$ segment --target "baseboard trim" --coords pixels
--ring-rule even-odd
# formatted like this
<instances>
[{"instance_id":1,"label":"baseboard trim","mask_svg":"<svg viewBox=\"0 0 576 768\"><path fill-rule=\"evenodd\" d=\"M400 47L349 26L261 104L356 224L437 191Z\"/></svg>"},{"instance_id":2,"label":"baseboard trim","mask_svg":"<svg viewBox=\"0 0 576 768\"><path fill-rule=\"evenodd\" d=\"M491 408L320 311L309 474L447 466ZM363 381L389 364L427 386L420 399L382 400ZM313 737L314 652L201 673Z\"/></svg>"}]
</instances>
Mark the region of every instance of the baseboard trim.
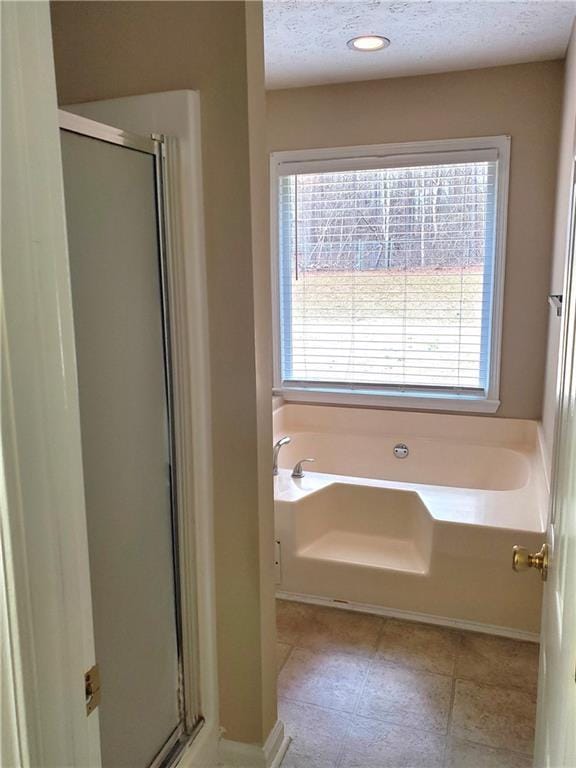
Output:
<instances>
[{"instance_id":1,"label":"baseboard trim","mask_svg":"<svg viewBox=\"0 0 576 768\"><path fill-rule=\"evenodd\" d=\"M540 642L540 634L517 629L451 618L356 602L339 600L306 594L294 593L277 590L276 597L280 599L336 608L351 611L424 623L455 628L470 631L501 636L531 642Z\"/></svg>"},{"instance_id":2,"label":"baseboard trim","mask_svg":"<svg viewBox=\"0 0 576 768\"><path fill-rule=\"evenodd\" d=\"M219 767L224 768L279 768L290 743L290 738L285 735L283 722L278 719L263 746L239 742L222 738L219 747Z\"/></svg>"},{"instance_id":3,"label":"baseboard trim","mask_svg":"<svg viewBox=\"0 0 576 768\"><path fill-rule=\"evenodd\" d=\"M268 737L264 745L264 755L267 768L278 768L290 744L291 738L286 735L284 725L281 720L277 720Z\"/></svg>"}]
</instances>

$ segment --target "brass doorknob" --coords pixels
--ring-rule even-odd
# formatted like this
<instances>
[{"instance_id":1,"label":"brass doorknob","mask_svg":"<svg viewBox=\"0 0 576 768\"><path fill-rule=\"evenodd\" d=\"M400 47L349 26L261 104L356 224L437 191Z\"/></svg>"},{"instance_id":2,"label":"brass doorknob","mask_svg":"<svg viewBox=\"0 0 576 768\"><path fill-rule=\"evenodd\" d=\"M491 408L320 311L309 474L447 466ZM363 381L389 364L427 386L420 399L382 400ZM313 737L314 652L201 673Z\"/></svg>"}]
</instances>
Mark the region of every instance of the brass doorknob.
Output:
<instances>
[{"instance_id":1,"label":"brass doorknob","mask_svg":"<svg viewBox=\"0 0 576 768\"><path fill-rule=\"evenodd\" d=\"M513 546L512 563L512 567L514 571L518 572L526 570L530 568L534 568L540 572L543 581L547 580L548 566L548 545L544 543L540 551L534 554L528 552L525 547L517 545Z\"/></svg>"}]
</instances>

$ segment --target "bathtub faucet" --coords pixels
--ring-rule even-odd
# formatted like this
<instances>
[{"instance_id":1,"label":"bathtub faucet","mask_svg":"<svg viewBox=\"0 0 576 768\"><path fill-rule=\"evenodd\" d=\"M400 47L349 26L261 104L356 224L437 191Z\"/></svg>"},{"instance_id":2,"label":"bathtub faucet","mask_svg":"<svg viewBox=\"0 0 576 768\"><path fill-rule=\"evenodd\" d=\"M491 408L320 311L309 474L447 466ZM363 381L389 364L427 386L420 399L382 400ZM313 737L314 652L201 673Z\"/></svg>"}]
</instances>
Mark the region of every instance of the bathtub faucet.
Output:
<instances>
[{"instance_id":1,"label":"bathtub faucet","mask_svg":"<svg viewBox=\"0 0 576 768\"><path fill-rule=\"evenodd\" d=\"M289 436L285 436L276 442L273 448L273 475L276 476L278 475L278 457L281 447L291 442L291 438Z\"/></svg>"},{"instance_id":2,"label":"bathtub faucet","mask_svg":"<svg viewBox=\"0 0 576 768\"><path fill-rule=\"evenodd\" d=\"M303 478L305 475L302 464L306 462L311 462L311 463L315 462L315 458L304 458L297 462L293 469L292 474L292 478Z\"/></svg>"}]
</instances>

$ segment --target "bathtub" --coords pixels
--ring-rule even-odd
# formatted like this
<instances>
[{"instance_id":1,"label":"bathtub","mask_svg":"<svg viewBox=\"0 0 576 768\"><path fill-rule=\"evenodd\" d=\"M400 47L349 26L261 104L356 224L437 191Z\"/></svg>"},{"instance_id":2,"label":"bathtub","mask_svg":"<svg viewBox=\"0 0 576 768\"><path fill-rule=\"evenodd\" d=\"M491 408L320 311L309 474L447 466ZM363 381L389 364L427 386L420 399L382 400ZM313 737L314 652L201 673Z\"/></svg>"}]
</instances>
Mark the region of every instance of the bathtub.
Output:
<instances>
[{"instance_id":1,"label":"bathtub","mask_svg":"<svg viewBox=\"0 0 576 768\"><path fill-rule=\"evenodd\" d=\"M275 479L276 562L278 595L283 597L529 639L538 638L543 584L536 573L515 574L511 568L512 545L521 544L536 552L545 538L548 491L539 446L537 422L521 420L428 414L291 404L282 406L274 412L275 439L288 434L292 440L279 454L279 474ZM300 479L291 478L291 468L302 458L314 458L315 464L304 464L305 476Z\"/></svg>"}]
</instances>

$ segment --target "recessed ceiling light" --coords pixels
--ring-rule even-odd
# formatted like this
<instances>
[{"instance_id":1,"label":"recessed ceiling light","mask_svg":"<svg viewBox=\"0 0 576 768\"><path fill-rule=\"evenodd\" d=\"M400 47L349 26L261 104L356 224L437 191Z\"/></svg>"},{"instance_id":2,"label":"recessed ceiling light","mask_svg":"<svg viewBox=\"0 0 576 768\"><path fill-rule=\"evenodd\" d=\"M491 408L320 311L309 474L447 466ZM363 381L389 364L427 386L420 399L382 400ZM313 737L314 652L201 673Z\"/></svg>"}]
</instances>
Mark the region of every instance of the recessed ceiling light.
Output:
<instances>
[{"instance_id":1,"label":"recessed ceiling light","mask_svg":"<svg viewBox=\"0 0 576 768\"><path fill-rule=\"evenodd\" d=\"M390 45L390 40L384 36L376 35L368 35L364 36L358 36L348 41L347 46L353 50L368 52L377 51L385 48Z\"/></svg>"}]
</instances>

